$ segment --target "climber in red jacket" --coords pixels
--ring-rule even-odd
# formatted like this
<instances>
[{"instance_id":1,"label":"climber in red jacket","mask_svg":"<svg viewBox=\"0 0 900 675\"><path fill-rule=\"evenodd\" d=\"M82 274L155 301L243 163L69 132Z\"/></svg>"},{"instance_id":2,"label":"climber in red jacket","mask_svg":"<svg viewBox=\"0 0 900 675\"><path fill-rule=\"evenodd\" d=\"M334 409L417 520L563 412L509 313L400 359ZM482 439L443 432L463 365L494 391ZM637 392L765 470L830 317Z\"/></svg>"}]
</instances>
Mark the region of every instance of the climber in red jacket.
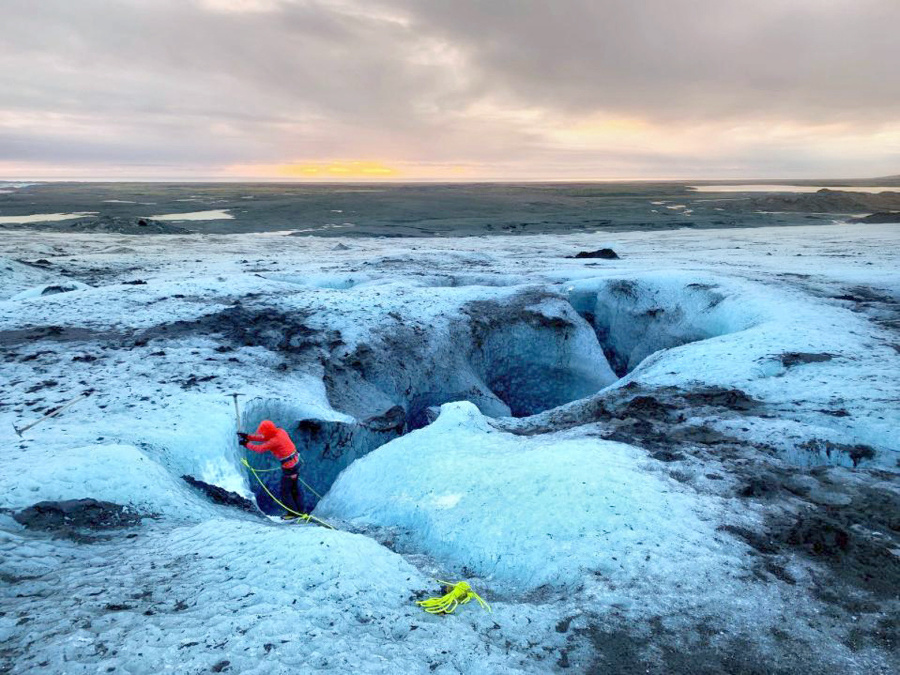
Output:
<instances>
[{"instance_id":1,"label":"climber in red jacket","mask_svg":"<svg viewBox=\"0 0 900 675\"><path fill-rule=\"evenodd\" d=\"M294 512L283 516L288 518L305 513L303 509L303 496L298 485L299 456L295 446L286 431L277 427L271 420L264 420L260 424L255 434L246 434L238 431L239 442L242 446L254 452L271 452L281 463L282 472L281 487L282 500L289 510Z\"/></svg>"}]
</instances>

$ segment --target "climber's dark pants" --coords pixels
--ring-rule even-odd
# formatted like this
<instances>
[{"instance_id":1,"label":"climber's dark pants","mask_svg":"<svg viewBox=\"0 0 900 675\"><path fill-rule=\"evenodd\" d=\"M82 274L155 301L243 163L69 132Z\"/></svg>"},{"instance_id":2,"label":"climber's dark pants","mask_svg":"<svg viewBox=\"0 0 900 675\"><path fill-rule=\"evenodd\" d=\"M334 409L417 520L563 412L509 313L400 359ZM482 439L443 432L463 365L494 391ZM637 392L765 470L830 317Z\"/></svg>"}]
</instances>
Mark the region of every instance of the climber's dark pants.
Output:
<instances>
[{"instance_id":1,"label":"climber's dark pants","mask_svg":"<svg viewBox=\"0 0 900 675\"><path fill-rule=\"evenodd\" d=\"M289 469L282 469L281 490L282 501L288 508L297 513L305 513L303 506L303 496L298 485L298 467L295 466Z\"/></svg>"}]
</instances>

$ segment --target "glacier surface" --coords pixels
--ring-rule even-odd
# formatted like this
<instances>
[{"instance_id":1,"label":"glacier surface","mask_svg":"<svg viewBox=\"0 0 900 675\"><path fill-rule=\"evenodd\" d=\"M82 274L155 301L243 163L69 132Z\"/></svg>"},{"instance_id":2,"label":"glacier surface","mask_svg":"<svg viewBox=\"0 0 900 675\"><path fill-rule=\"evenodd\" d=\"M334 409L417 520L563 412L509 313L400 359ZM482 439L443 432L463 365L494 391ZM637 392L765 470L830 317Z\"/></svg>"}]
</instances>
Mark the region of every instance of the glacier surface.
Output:
<instances>
[{"instance_id":1,"label":"glacier surface","mask_svg":"<svg viewBox=\"0 0 900 675\"><path fill-rule=\"evenodd\" d=\"M0 340L4 386L0 423L9 431L0 466L0 671L19 672L354 672L380 673L663 672L896 673L900 574L900 299L897 228L873 225L617 233L417 240L358 239L336 251L333 239L266 234L142 236L8 232L0 243ZM300 474L318 495L314 513L337 529L286 522L240 462L246 458L275 491L278 467L268 456L246 456L234 436L268 418L289 430L305 460ZM122 505L141 522L106 529L75 522L49 530L22 517L34 504L89 499ZM492 614L470 603L449 617L426 615L414 602L439 592L439 580L467 580L492 604ZM222 488L256 504L250 511L213 501L182 476ZM87 390L89 397L19 436L14 432ZM573 259L575 251L614 247L619 260ZM241 418L235 420L232 392L240 392Z\"/></svg>"}]
</instances>

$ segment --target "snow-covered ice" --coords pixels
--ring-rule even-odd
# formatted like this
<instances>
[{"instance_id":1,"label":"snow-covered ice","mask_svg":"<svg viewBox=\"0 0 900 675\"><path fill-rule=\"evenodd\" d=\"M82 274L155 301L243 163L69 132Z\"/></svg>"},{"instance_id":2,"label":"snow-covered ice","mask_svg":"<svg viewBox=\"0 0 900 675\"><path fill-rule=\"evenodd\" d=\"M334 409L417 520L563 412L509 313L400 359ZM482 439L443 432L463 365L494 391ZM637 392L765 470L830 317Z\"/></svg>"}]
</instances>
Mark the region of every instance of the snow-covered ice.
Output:
<instances>
[{"instance_id":1,"label":"snow-covered ice","mask_svg":"<svg viewBox=\"0 0 900 675\"><path fill-rule=\"evenodd\" d=\"M880 186L841 186L837 187L817 185L763 184L734 184L730 185L710 185L688 186L689 189L699 192L755 192L814 193L823 189L838 190L846 192L878 193L897 190L896 188Z\"/></svg>"},{"instance_id":2,"label":"snow-covered ice","mask_svg":"<svg viewBox=\"0 0 900 675\"><path fill-rule=\"evenodd\" d=\"M0 244L0 338L4 384L0 424L10 432L0 456L0 670L15 672L367 672L376 673L633 672L895 673L900 537L897 530L900 409L900 232L893 226L870 225L431 239L358 239L337 250L333 240L275 234L214 236L7 232ZM245 457L257 470L278 468L268 456L246 456L236 442L232 392L240 392L244 430L269 417L290 431L305 461L301 474L323 497L314 513L338 529L270 521L279 513L240 464ZM124 505L143 520L119 529L41 529L12 518L38 502L82 499ZM439 590L436 579L469 580L494 611L467 604L453 617L428 616L413 603ZM265 514L216 503L181 478L187 475L255 501ZM91 396L19 437L13 432L87 389ZM575 251L614 247L619 260L572 259ZM277 490L277 472L259 474Z\"/></svg>"},{"instance_id":3,"label":"snow-covered ice","mask_svg":"<svg viewBox=\"0 0 900 675\"><path fill-rule=\"evenodd\" d=\"M213 220L232 219L235 217L226 209L217 209L215 210L208 210L191 212L163 214L151 216L152 220L177 222L184 221L202 221ZM190 200L176 200L179 201L197 201L192 199Z\"/></svg>"},{"instance_id":4,"label":"snow-covered ice","mask_svg":"<svg viewBox=\"0 0 900 675\"><path fill-rule=\"evenodd\" d=\"M75 212L71 213L48 213L25 215L0 215L0 225L7 224L19 224L49 222L55 222L92 216L97 214L97 212Z\"/></svg>"}]
</instances>

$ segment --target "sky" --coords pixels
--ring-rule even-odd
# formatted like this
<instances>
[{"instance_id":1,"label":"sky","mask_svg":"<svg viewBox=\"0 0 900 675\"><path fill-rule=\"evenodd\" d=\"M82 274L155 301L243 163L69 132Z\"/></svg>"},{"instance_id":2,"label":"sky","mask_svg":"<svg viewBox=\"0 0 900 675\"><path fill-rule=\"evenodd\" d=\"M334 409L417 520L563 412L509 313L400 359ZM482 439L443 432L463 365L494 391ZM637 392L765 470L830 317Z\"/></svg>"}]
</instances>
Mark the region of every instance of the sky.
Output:
<instances>
[{"instance_id":1,"label":"sky","mask_svg":"<svg viewBox=\"0 0 900 675\"><path fill-rule=\"evenodd\" d=\"M900 0L0 0L0 180L33 179L535 180L798 178L873 177L900 173Z\"/></svg>"}]
</instances>

